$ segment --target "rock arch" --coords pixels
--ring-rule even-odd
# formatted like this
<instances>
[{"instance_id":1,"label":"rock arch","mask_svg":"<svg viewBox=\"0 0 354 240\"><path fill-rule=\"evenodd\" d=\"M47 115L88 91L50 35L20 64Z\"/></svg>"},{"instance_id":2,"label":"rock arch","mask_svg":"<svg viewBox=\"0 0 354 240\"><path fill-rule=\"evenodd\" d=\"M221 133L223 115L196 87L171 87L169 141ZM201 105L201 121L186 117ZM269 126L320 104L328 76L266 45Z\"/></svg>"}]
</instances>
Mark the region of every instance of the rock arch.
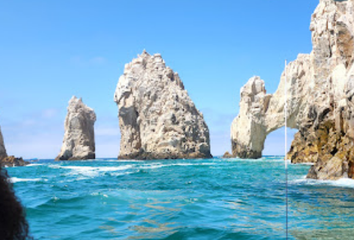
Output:
<instances>
[{"instance_id":1,"label":"rock arch","mask_svg":"<svg viewBox=\"0 0 354 240\"><path fill-rule=\"evenodd\" d=\"M287 100L288 109L287 113L288 117L287 122L287 127L299 129L304 115L304 110L308 107L302 100L307 93L311 91L311 84L307 84L314 78L311 75L312 71L310 61L310 55L300 54L297 60L289 64L281 77L281 80L277 90L274 94L267 94L264 82L261 78L257 76L250 78L246 84L241 89L240 113L232 122L231 129L232 155L244 158L258 158L262 156L262 152L265 140L268 134L284 126L284 111L285 97L284 93L285 79L287 82Z\"/></svg>"},{"instance_id":2,"label":"rock arch","mask_svg":"<svg viewBox=\"0 0 354 240\"><path fill-rule=\"evenodd\" d=\"M283 126L284 122L284 104L286 100L288 107L288 116L287 123L290 128L295 128L299 130L294 139L287 157L294 163L305 162L314 162L307 177L318 179L337 179L341 177L354 178L354 26L354 0L341 1L329 0L321 0L312 16L310 27L312 34L313 51L309 54L300 54L296 60L288 65L282 75L278 89L274 94L267 94L264 85L264 81L257 77L252 77L241 90L240 114L234 119L231 128L232 155L244 158L257 158L261 156L267 134ZM283 88L287 80L287 89ZM288 98L284 100L286 90Z\"/></svg>"}]
</instances>

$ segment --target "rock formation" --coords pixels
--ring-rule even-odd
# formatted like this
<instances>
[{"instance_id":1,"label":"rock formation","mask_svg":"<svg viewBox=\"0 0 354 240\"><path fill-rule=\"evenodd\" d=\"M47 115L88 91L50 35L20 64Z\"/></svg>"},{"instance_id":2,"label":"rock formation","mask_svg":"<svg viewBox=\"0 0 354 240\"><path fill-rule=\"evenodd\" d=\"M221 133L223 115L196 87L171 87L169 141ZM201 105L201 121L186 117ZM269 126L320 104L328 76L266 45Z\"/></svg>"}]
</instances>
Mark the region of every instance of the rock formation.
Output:
<instances>
[{"instance_id":1,"label":"rock formation","mask_svg":"<svg viewBox=\"0 0 354 240\"><path fill-rule=\"evenodd\" d=\"M230 154L227 150L222 157L223 158L233 158L233 156L234 155Z\"/></svg>"},{"instance_id":2,"label":"rock formation","mask_svg":"<svg viewBox=\"0 0 354 240\"><path fill-rule=\"evenodd\" d=\"M22 157L18 158L13 156L8 156L1 159L0 162L1 167L5 167L4 166L8 167L21 166L25 166L31 163L24 161Z\"/></svg>"},{"instance_id":3,"label":"rock formation","mask_svg":"<svg viewBox=\"0 0 354 240\"><path fill-rule=\"evenodd\" d=\"M2 133L0 128L0 165L1 167L6 166L24 166L29 164L29 162L25 161L21 158L16 158L13 156L8 156L6 150Z\"/></svg>"},{"instance_id":4,"label":"rock formation","mask_svg":"<svg viewBox=\"0 0 354 240\"><path fill-rule=\"evenodd\" d=\"M7 154L3 138L3 136L0 128L0 159L2 159L8 156L7 155Z\"/></svg>"},{"instance_id":5,"label":"rock formation","mask_svg":"<svg viewBox=\"0 0 354 240\"><path fill-rule=\"evenodd\" d=\"M125 66L124 73L119 79L117 87L114 96L114 100L117 104L119 108L119 122L121 134L120 152L117 159L164 159L195 158L211 158L210 149L209 131L202 114L198 111L189 96L178 74L166 65L160 54L150 55L144 50L142 54Z\"/></svg>"},{"instance_id":6,"label":"rock formation","mask_svg":"<svg viewBox=\"0 0 354 240\"><path fill-rule=\"evenodd\" d=\"M287 65L282 75L278 89L274 94L267 94L264 87L264 82L258 77L252 77L241 90L240 112L233 122L231 128L232 155L246 158L257 158L261 156L266 136L271 132L284 126L284 116L285 90L287 94L287 126L298 130L287 157L294 163L307 162L315 163L308 174L308 178L323 179L337 179L341 177L347 177L354 178L354 154L353 150L354 132L354 66L353 62L354 54L354 0L341 1L327 0L321 0L312 17L310 27L312 34L313 51L309 54L300 54L297 59ZM288 88L284 89L286 80Z\"/></svg>"},{"instance_id":7,"label":"rock formation","mask_svg":"<svg viewBox=\"0 0 354 240\"><path fill-rule=\"evenodd\" d=\"M76 160L95 159L95 145L94 128L94 124L96 120L96 115L94 112L94 110L88 107L83 103L81 98L79 99L73 96L69 102L68 110L64 125L65 129L65 133L61 150L59 154L55 160Z\"/></svg>"}]
</instances>

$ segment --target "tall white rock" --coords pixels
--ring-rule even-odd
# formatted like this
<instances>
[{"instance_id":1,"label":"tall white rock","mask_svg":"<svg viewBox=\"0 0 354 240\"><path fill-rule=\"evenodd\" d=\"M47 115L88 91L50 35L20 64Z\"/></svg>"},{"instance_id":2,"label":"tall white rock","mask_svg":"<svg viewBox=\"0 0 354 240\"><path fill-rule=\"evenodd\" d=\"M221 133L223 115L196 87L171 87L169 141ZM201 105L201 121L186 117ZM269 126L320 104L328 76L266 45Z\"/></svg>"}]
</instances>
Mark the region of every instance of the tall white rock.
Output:
<instances>
[{"instance_id":1,"label":"tall white rock","mask_svg":"<svg viewBox=\"0 0 354 240\"><path fill-rule=\"evenodd\" d=\"M293 163L302 162L312 162L316 163L309 172L308 177L318 179L337 179L341 177L347 177L354 178L354 63L354 0L339 1L329 0L321 0L312 16L310 27L312 34L313 51L309 54L300 54L296 60L288 64L282 75L278 89L274 94L266 94L263 81L258 77L251 78L241 90L240 112L233 122L231 128L232 155L247 158L257 158L261 156L266 136L271 132L284 126L284 103L287 102L288 109L287 114L287 125L291 128L295 128L299 130L295 137L288 156ZM287 88L285 89L285 78L287 82ZM285 90L288 98L285 101Z\"/></svg>"},{"instance_id":2,"label":"tall white rock","mask_svg":"<svg viewBox=\"0 0 354 240\"><path fill-rule=\"evenodd\" d=\"M166 159L189 158L211 158L210 147L209 131L201 113L197 109L185 90L182 82L177 73L170 68L166 67L165 63L160 54L151 55L145 51L130 63L125 65L124 73L119 79L114 96L114 100L117 104L119 109L119 121L121 136L119 159Z\"/></svg>"},{"instance_id":3,"label":"tall white rock","mask_svg":"<svg viewBox=\"0 0 354 240\"><path fill-rule=\"evenodd\" d=\"M59 154L56 158L56 160L76 160L95 159L95 143L94 128L94 124L96 120L96 115L94 112L94 110L88 107L83 103L81 98L79 99L73 96L69 102L68 110L64 125L65 131L62 148Z\"/></svg>"}]
</instances>

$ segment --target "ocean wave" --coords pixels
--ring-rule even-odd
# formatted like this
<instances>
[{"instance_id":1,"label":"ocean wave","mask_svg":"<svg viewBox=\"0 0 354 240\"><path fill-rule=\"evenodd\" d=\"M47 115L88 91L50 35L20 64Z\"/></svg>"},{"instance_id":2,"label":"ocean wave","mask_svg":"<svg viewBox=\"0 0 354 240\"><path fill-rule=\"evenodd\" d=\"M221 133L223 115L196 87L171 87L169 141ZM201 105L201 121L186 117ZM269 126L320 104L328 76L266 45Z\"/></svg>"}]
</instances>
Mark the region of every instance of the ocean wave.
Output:
<instances>
[{"instance_id":1,"label":"ocean wave","mask_svg":"<svg viewBox=\"0 0 354 240\"><path fill-rule=\"evenodd\" d=\"M71 170L69 174L70 175L82 175L88 177L94 177L98 176L103 173L108 172L114 172L127 170L133 168L133 165L124 165L122 166L117 166L113 167L105 166L100 167L82 166L59 166L59 168L63 169L67 169ZM80 180L82 179L77 179Z\"/></svg>"},{"instance_id":2,"label":"ocean wave","mask_svg":"<svg viewBox=\"0 0 354 240\"><path fill-rule=\"evenodd\" d=\"M315 164L316 163L305 162L307 163L294 163L296 164L291 163L291 165L307 165L311 166Z\"/></svg>"},{"instance_id":3,"label":"ocean wave","mask_svg":"<svg viewBox=\"0 0 354 240\"><path fill-rule=\"evenodd\" d=\"M144 160L125 160L111 159L105 160L107 159L97 159L97 161L104 162L115 162L120 163L129 162L127 163L132 162L144 162Z\"/></svg>"},{"instance_id":4,"label":"ocean wave","mask_svg":"<svg viewBox=\"0 0 354 240\"><path fill-rule=\"evenodd\" d=\"M57 164L49 164L48 167L50 168L57 169L61 168L61 165Z\"/></svg>"},{"instance_id":5,"label":"ocean wave","mask_svg":"<svg viewBox=\"0 0 354 240\"><path fill-rule=\"evenodd\" d=\"M305 174L302 178L289 181L290 184L295 184L314 185L319 185L319 186L323 185L339 187L354 188L354 179L344 178L342 178L338 180L323 180L307 179Z\"/></svg>"},{"instance_id":6,"label":"ocean wave","mask_svg":"<svg viewBox=\"0 0 354 240\"><path fill-rule=\"evenodd\" d=\"M26 165L26 167L30 167L41 166L45 164L31 164L33 163Z\"/></svg>"},{"instance_id":7,"label":"ocean wave","mask_svg":"<svg viewBox=\"0 0 354 240\"><path fill-rule=\"evenodd\" d=\"M12 177L8 180L13 183L22 182L29 182L40 181L43 179L39 178L30 179L28 178L22 178Z\"/></svg>"},{"instance_id":8,"label":"ocean wave","mask_svg":"<svg viewBox=\"0 0 354 240\"><path fill-rule=\"evenodd\" d=\"M105 166L99 167L81 166L61 166L61 168L65 169L69 169L77 171L101 171L105 172L112 171L126 170L131 168L134 166L130 165L123 165L125 166L109 167Z\"/></svg>"},{"instance_id":9,"label":"ocean wave","mask_svg":"<svg viewBox=\"0 0 354 240\"><path fill-rule=\"evenodd\" d=\"M182 163L168 164L152 163L154 164L149 164L143 165L138 168L143 169L154 169L166 167L181 166L200 166L211 165L215 165L218 163Z\"/></svg>"},{"instance_id":10,"label":"ocean wave","mask_svg":"<svg viewBox=\"0 0 354 240\"><path fill-rule=\"evenodd\" d=\"M275 158L265 158L253 159L249 159L233 158L228 158L230 159L225 159L225 161L230 162L284 162L284 160L282 157L281 159ZM287 160L289 164L290 161L291 160Z\"/></svg>"}]
</instances>

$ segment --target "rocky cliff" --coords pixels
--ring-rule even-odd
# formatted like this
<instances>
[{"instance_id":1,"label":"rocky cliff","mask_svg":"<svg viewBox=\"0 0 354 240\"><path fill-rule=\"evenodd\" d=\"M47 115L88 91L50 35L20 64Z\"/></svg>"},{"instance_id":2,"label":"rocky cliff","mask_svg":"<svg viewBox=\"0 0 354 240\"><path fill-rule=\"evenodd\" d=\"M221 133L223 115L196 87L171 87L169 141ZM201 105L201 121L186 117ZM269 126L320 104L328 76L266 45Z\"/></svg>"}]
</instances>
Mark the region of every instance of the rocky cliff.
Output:
<instances>
[{"instance_id":1,"label":"rocky cliff","mask_svg":"<svg viewBox=\"0 0 354 240\"><path fill-rule=\"evenodd\" d=\"M124 73L119 79L117 87L114 96L114 100L117 104L119 109L118 113L121 136L119 159L166 159L189 158L211 158L210 147L209 131L202 114L198 110L188 95L178 74L166 65L160 54L151 55L144 51L141 55L125 66Z\"/></svg>"},{"instance_id":2,"label":"rocky cliff","mask_svg":"<svg viewBox=\"0 0 354 240\"><path fill-rule=\"evenodd\" d=\"M96 115L94 112L94 110L88 107L83 103L81 98L79 99L73 96L69 102L68 110L64 125L65 131L62 148L59 154L55 160L74 160L95 159L95 143L94 128L94 124L96 120Z\"/></svg>"},{"instance_id":3,"label":"rocky cliff","mask_svg":"<svg viewBox=\"0 0 354 240\"><path fill-rule=\"evenodd\" d=\"M233 122L231 128L231 136L233 155L246 158L257 158L261 156L266 135L284 125L284 103L288 106L287 117L287 125L298 130L287 157L294 163L307 162L315 163L308 174L308 178L323 179L336 179L347 176L353 178L354 166L353 142L354 138L354 67L353 63L354 51L354 0L341 1L327 0L321 0L312 17L310 27L312 34L313 51L309 54L300 54L297 59L287 65L282 75L278 89L274 94L266 94L263 81L258 77L252 77L241 90L240 112ZM284 90L286 81L288 87ZM285 100L285 90L287 95Z\"/></svg>"},{"instance_id":4,"label":"rocky cliff","mask_svg":"<svg viewBox=\"0 0 354 240\"><path fill-rule=\"evenodd\" d=\"M7 157L7 153L6 151L4 142L3 137L1 130L0 128L0 159L2 159L6 157Z\"/></svg>"}]
</instances>

